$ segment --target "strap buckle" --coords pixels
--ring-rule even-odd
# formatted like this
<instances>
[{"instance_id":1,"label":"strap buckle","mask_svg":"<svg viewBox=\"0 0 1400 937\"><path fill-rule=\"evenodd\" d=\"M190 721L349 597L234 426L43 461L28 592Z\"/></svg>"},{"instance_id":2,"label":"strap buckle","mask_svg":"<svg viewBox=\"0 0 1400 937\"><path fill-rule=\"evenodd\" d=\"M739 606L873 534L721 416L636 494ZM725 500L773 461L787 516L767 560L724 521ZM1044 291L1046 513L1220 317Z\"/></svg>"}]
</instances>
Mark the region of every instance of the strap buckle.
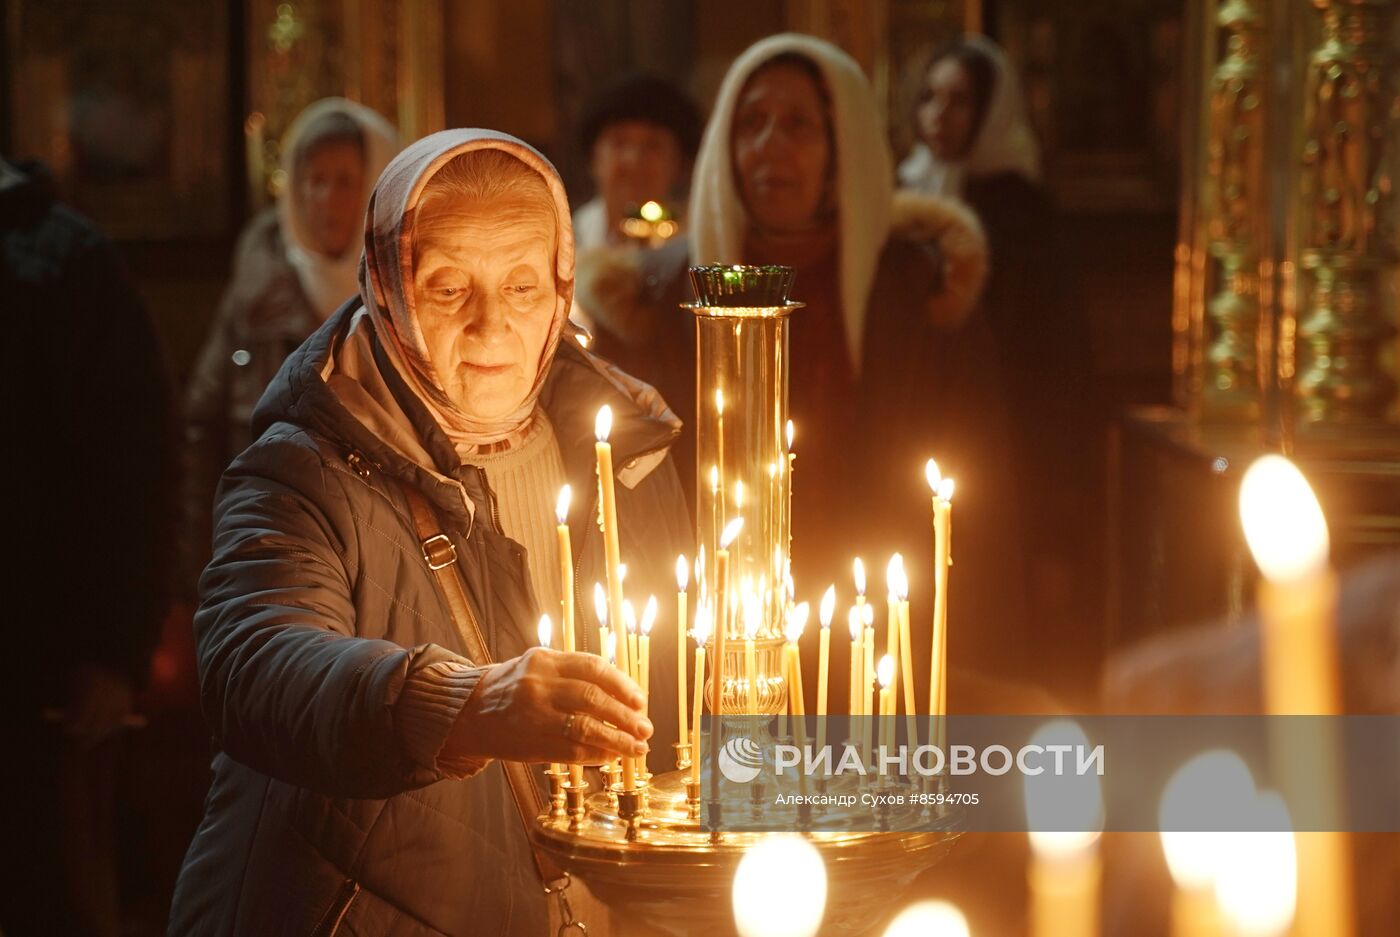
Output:
<instances>
[{"instance_id":1,"label":"strap buckle","mask_svg":"<svg viewBox=\"0 0 1400 937\"><path fill-rule=\"evenodd\" d=\"M446 534L440 533L423 541L421 545L424 558L430 570L436 571L444 568L456 562L457 555L455 546Z\"/></svg>"}]
</instances>

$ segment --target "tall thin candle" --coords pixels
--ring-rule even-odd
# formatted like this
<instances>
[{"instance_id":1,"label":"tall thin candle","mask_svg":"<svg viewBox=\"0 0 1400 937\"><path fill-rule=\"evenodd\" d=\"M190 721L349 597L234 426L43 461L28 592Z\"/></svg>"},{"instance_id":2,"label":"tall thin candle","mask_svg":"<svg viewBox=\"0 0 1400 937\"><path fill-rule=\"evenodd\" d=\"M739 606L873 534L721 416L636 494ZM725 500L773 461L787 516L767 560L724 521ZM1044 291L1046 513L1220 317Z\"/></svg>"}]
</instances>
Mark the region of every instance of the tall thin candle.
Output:
<instances>
[{"instance_id":1,"label":"tall thin candle","mask_svg":"<svg viewBox=\"0 0 1400 937\"><path fill-rule=\"evenodd\" d=\"M560 569L561 617L565 650L574 653L577 649L575 627L574 576L570 531L567 520L571 499L571 486L566 484L560 490L556 504L557 535Z\"/></svg>"},{"instance_id":2,"label":"tall thin candle","mask_svg":"<svg viewBox=\"0 0 1400 937\"><path fill-rule=\"evenodd\" d=\"M678 742L682 747L690 743L687 730L686 643L688 606L687 591L690 567L684 555L679 555L676 562L677 600L677 666L676 673L678 724Z\"/></svg>"},{"instance_id":3,"label":"tall thin candle","mask_svg":"<svg viewBox=\"0 0 1400 937\"><path fill-rule=\"evenodd\" d=\"M626 673L631 672L626 635L623 630L621 564L611 445L608 441L612 425L612 410L605 404L598 412L595 422L596 443L595 448L604 542L608 616L616 642L619 667ZM623 790L629 792L636 790L635 770L632 758L623 758Z\"/></svg>"},{"instance_id":4,"label":"tall thin candle","mask_svg":"<svg viewBox=\"0 0 1400 937\"><path fill-rule=\"evenodd\" d=\"M817 707L818 721L818 751L824 749L826 741L826 717L828 713L828 687L829 677L830 631L834 614L836 597L834 585L830 585L823 595L819 610L820 629L819 640L818 685Z\"/></svg>"},{"instance_id":5,"label":"tall thin candle","mask_svg":"<svg viewBox=\"0 0 1400 937\"><path fill-rule=\"evenodd\" d=\"M693 709L692 756L690 768L690 778L693 783L699 783L700 779L702 748L702 729L706 644L711 629L710 624L712 613L707 606L697 606L695 627L692 633L696 644L693 698Z\"/></svg>"}]
</instances>

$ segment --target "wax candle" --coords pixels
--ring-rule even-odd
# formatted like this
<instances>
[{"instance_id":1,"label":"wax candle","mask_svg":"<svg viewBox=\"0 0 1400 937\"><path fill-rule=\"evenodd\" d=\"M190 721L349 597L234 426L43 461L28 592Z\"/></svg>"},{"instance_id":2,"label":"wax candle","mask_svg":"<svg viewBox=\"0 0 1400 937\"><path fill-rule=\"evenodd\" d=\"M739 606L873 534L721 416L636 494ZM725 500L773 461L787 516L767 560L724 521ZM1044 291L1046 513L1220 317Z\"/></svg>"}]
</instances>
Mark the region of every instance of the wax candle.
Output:
<instances>
[{"instance_id":1,"label":"wax candle","mask_svg":"<svg viewBox=\"0 0 1400 937\"><path fill-rule=\"evenodd\" d=\"M1245 473L1240 492L1240 511L1247 543L1263 575L1256 594L1260 620L1265 709L1272 715L1336 715L1341 709L1336 624L1338 584L1329 562L1329 539L1325 517L1308 481L1289 460L1270 454L1255 461ZM1306 800L1327 831L1344 829L1341 744L1328 719L1299 720L1279 737L1271 752L1284 794L1298 802ZM1302 934L1326 933L1331 937L1350 937L1355 928L1352 904L1349 836L1340 832L1301 831L1297 834L1298 892L1298 931Z\"/></svg>"},{"instance_id":2,"label":"wax candle","mask_svg":"<svg viewBox=\"0 0 1400 937\"><path fill-rule=\"evenodd\" d=\"M627 638L627 655L629 664L628 672L632 679L640 685L638 641L638 620L633 606L630 600L624 599L622 606L623 621Z\"/></svg>"},{"instance_id":3,"label":"wax candle","mask_svg":"<svg viewBox=\"0 0 1400 937\"><path fill-rule=\"evenodd\" d=\"M702 748L703 691L705 671L706 642L711 631L710 620L712 613L706 607L698 606L695 627L692 634L696 644L693 701L693 712L692 755L690 769L690 778L693 783L699 783L700 779Z\"/></svg>"},{"instance_id":4,"label":"wax candle","mask_svg":"<svg viewBox=\"0 0 1400 937\"><path fill-rule=\"evenodd\" d=\"M917 732L916 717L917 707L914 678L909 605L909 585L906 568L901 566L897 590L899 617L899 651L898 658L903 684L903 695L906 718L906 730L908 742L911 746L917 744Z\"/></svg>"},{"instance_id":5,"label":"wax candle","mask_svg":"<svg viewBox=\"0 0 1400 937\"><path fill-rule=\"evenodd\" d=\"M1103 824L1102 794L1097 775L1052 776L1047 774L1025 777L1026 814L1033 856L1029 877L1031 896L1031 937L1095 937L1098 933L1101 858L1097 847ZM1054 720L1032 734L1030 745L1062 745L1088 748L1088 741L1081 727L1069 720Z\"/></svg>"},{"instance_id":6,"label":"wax candle","mask_svg":"<svg viewBox=\"0 0 1400 937\"><path fill-rule=\"evenodd\" d=\"M946 716L946 685L947 605L949 580L951 521L951 501L954 485L952 478L942 478L935 461L931 458L926 465L926 478L931 490L934 539L934 605L931 650L929 714L930 712L930 738L933 744L942 746L944 723L941 717Z\"/></svg>"},{"instance_id":7,"label":"wax candle","mask_svg":"<svg viewBox=\"0 0 1400 937\"><path fill-rule=\"evenodd\" d=\"M857 725L857 719L861 715L858 689L860 681L861 663L863 655L861 614L858 607L852 606L848 612L848 626L851 639L850 652L848 707L851 720L850 726L853 731Z\"/></svg>"},{"instance_id":8,"label":"wax candle","mask_svg":"<svg viewBox=\"0 0 1400 937\"><path fill-rule=\"evenodd\" d=\"M900 553L894 553L888 563L886 572L887 588L887 622L885 652L893 660L895 679L891 686L891 700L897 711L898 701L900 656L899 651L899 583L903 570L903 561Z\"/></svg>"},{"instance_id":9,"label":"wax candle","mask_svg":"<svg viewBox=\"0 0 1400 937\"><path fill-rule=\"evenodd\" d=\"M802 684L799 641L805 629L806 623L810 615L809 603L803 602L796 605L788 621L785 636L787 640L785 650L792 658L793 683L789 687L790 704L794 707L792 713L799 718L806 717L805 692Z\"/></svg>"},{"instance_id":10,"label":"wax candle","mask_svg":"<svg viewBox=\"0 0 1400 937\"><path fill-rule=\"evenodd\" d=\"M828 713L828 690L829 674L830 630L836 603L835 584L829 586L823 595L819 609L820 630L819 635L818 684L817 706L818 720L818 750L824 749L826 742L826 717Z\"/></svg>"},{"instance_id":11,"label":"wax candle","mask_svg":"<svg viewBox=\"0 0 1400 937\"><path fill-rule=\"evenodd\" d=\"M561 488L556 502L557 536L560 570L561 616L565 651L576 652L573 561L570 532L567 522L567 518L571 500L571 486L566 484Z\"/></svg>"},{"instance_id":12,"label":"wax candle","mask_svg":"<svg viewBox=\"0 0 1400 937\"><path fill-rule=\"evenodd\" d=\"M606 591L602 583L596 582L593 593L595 614L598 624L599 645L599 655L606 657L607 637L609 633L608 608Z\"/></svg>"},{"instance_id":13,"label":"wax candle","mask_svg":"<svg viewBox=\"0 0 1400 937\"><path fill-rule=\"evenodd\" d=\"M872 697L876 690L876 676L874 651L875 631L873 624L873 606L866 604L861 607L863 623L863 659L861 691L863 712L867 716L877 714L876 702L872 702ZM866 750L867 755L873 743L874 720L868 718L863 720Z\"/></svg>"},{"instance_id":14,"label":"wax candle","mask_svg":"<svg viewBox=\"0 0 1400 937\"><path fill-rule=\"evenodd\" d=\"M882 759L885 748L893 748L895 744L893 725L894 706L895 664L892 655L886 654L880 660L876 670L879 689L879 707L878 740L876 747L877 760Z\"/></svg>"},{"instance_id":15,"label":"wax candle","mask_svg":"<svg viewBox=\"0 0 1400 937\"><path fill-rule=\"evenodd\" d=\"M597 471L599 482L605 557L608 617L615 637L618 667L626 673L632 673L622 615L622 579L619 569L621 562L611 446L608 441L612 425L612 410L605 404L598 412L595 422L596 443L595 448ZM629 792L637 789L633 759L623 758L623 789Z\"/></svg>"},{"instance_id":16,"label":"wax candle","mask_svg":"<svg viewBox=\"0 0 1400 937\"><path fill-rule=\"evenodd\" d=\"M1352 921L1348 908L1343 919L1325 921L1322 931L1307 931L1302 925L1303 902L1306 882L1301 879L1302 833L1291 833L1292 819L1282 797L1276 792L1257 792L1250 809L1256 816L1240 825L1255 831L1226 834L1220 848L1222 853L1215 883L1215 894L1222 919L1228 923L1230 937L1281 937L1344 933Z\"/></svg>"},{"instance_id":17,"label":"wax candle","mask_svg":"<svg viewBox=\"0 0 1400 937\"><path fill-rule=\"evenodd\" d=\"M687 729L686 644L688 605L687 600L687 590L690 568L685 555L678 555L675 568L677 585L677 666L676 673L678 725L678 741L681 746L687 745L689 741Z\"/></svg>"}]
</instances>

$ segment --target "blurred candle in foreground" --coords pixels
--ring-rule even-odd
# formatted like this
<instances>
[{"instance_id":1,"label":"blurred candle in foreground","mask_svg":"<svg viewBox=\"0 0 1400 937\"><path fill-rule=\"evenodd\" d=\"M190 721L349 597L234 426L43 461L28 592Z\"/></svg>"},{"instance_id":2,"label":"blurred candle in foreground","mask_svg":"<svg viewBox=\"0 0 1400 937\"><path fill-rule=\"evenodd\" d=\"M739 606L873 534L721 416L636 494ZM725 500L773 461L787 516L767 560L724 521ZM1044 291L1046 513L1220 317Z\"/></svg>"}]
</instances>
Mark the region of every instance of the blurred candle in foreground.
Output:
<instances>
[{"instance_id":1,"label":"blurred candle in foreground","mask_svg":"<svg viewBox=\"0 0 1400 937\"><path fill-rule=\"evenodd\" d=\"M1227 834L1223 841L1215 888L1222 915L1231 927L1232 937L1283 937L1291 932L1298 895L1298 858L1288 810L1277 793L1268 792L1257 795L1252 817L1240 825L1262 831ZM1310 937L1314 934L1330 936L1339 932L1330 926L1320 931L1309 931L1299 928L1299 937Z\"/></svg>"},{"instance_id":2,"label":"blurred candle in foreground","mask_svg":"<svg viewBox=\"0 0 1400 937\"><path fill-rule=\"evenodd\" d=\"M681 746L687 745L689 741L687 729L686 654L687 617L688 613L687 590L690 568L684 555L679 555L676 561L677 601L677 665L676 674L678 713L678 741Z\"/></svg>"},{"instance_id":3,"label":"blurred candle in foreground","mask_svg":"<svg viewBox=\"0 0 1400 937\"><path fill-rule=\"evenodd\" d=\"M1104 820L1101 788L1097 774L1045 774L1024 776L1027 821L1033 855L1030 874L1031 906L1031 937L1094 937L1098 932L1101 859L1097 848ZM1030 745L1068 745L1088 751L1088 740L1080 726L1069 720L1054 720L1041 727L1031 738Z\"/></svg>"},{"instance_id":4,"label":"blurred candle in foreground","mask_svg":"<svg viewBox=\"0 0 1400 937\"><path fill-rule=\"evenodd\" d=\"M1218 819L1236 817L1251 807L1257 796L1253 779L1248 768L1238 754L1218 748L1193 757L1174 773L1166 785L1158 814L1161 842L1175 888L1171 905L1171 937L1217 937L1221 932L1214 890L1226 839L1233 834L1190 830L1206 811Z\"/></svg>"},{"instance_id":5,"label":"blurred candle in foreground","mask_svg":"<svg viewBox=\"0 0 1400 937\"><path fill-rule=\"evenodd\" d=\"M1341 707L1336 626L1338 585L1328 560L1329 540L1325 516L1307 480L1291 462L1275 454L1257 459L1246 472L1240 489L1240 513L1246 540L1263 576L1257 591L1266 711L1274 716L1338 714ZM1297 912L1299 933L1349 937L1354 931L1349 844L1344 825L1341 745L1329 719L1273 719L1271 755L1283 794L1301 811L1304 802L1314 830L1297 835L1298 877L1301 883Z\"/></svg>"},{"instance_id":6,"label":"blurred candle in foreground","mask_svg":"<svg viewBox=\"0 0 1400 937\"><path fill-rule=\"evenodd\" d=\"M746 851L736 870L732 890L733 913L740 937L814 937L820 932L827 896L827 875L820 853L805 837L794 833L767 834Z\"/></svg>"},{"instance_id":7,"label":"blurred candle in foreground","mask_svg":"<svg viewBox=\"0 0 1400 937\"><path fill-rule=\"evenodd\" d=\"M958 908L949 902L940 900L928 900L913 904L899 913L884 931L883 937L970 937L970 930L966 918Z\"/></svg>"}]
</instances>

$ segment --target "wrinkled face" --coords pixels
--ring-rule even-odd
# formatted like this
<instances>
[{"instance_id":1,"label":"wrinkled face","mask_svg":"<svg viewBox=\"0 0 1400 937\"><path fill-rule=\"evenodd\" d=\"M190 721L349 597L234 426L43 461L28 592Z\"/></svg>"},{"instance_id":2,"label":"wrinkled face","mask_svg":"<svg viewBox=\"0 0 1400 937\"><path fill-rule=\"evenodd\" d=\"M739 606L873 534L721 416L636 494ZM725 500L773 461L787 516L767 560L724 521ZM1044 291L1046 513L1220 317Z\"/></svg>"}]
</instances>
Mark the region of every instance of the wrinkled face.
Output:
<instances>
[{"instance_id":1,"label":"wrinkled face","mask_svg":"<svg viewBox=\"0 0 1400 937\"><path fill-rule=\"evenodd\" d=\"M738 99L732 126L732 161L742 200L751 219L761 227L781 233L796 232L812 227L829 208L829 180L833 160L827 108L820 90L809 73L794 64L776 64L761 69L750 77Z\"/></svg>"},{"instance_id":2,"label":"wrinkled face","mask_svg":"<svg viewBox=\"0 0 1400 937\"><path fill-rule=\"evenodd\" d=\"M555 263L557 235L553 209L544 199L513 195L485 202L451 198L435 199L419 210L414 235L414 293L416 317L439 382L455 405L470 418L485 422L507 416L521 404L533 386L556 309Z\"/></svg>"},{"instance_id":3,"label":"wrinkled face","mask_svg":"<svg viewBox=\"0 0 1400 937\"><path fill-rule=\"evenodd\" d=\"M684 160L679 143L668 129L648 121L628 120L608 124L595 140L591 160L591 171L599 192L606 204L610 217L619 218L649 200L665 201L675 189L684 167Z\"/></svg>"},{"instance_id":4,"label":"wrinkled face","mask_svg":"<svg viewBox=\"0 0 1400 937\"><path fill-rule=\"evenodd\" d=\"M363 229L363 219L360 214L365 187L365 166L360 146L348 141L328 141L315 147L303 158L294 195L305 230L312 241L308 246L319 253L334 257L343 255Z\"/></svg>"},{"instance_id":5,"label":"wrinkled face","mask_svg":"<svg viewBox=\"0 0 1400 937\"><path fill-rule=\"evenodd\" d=\"M937 158L944 160L960 159L970 147L976 107L971 79L963 65L953 58L943 58L930 69L916 114L917 132Z\"/></svg>"}]
</instances>

